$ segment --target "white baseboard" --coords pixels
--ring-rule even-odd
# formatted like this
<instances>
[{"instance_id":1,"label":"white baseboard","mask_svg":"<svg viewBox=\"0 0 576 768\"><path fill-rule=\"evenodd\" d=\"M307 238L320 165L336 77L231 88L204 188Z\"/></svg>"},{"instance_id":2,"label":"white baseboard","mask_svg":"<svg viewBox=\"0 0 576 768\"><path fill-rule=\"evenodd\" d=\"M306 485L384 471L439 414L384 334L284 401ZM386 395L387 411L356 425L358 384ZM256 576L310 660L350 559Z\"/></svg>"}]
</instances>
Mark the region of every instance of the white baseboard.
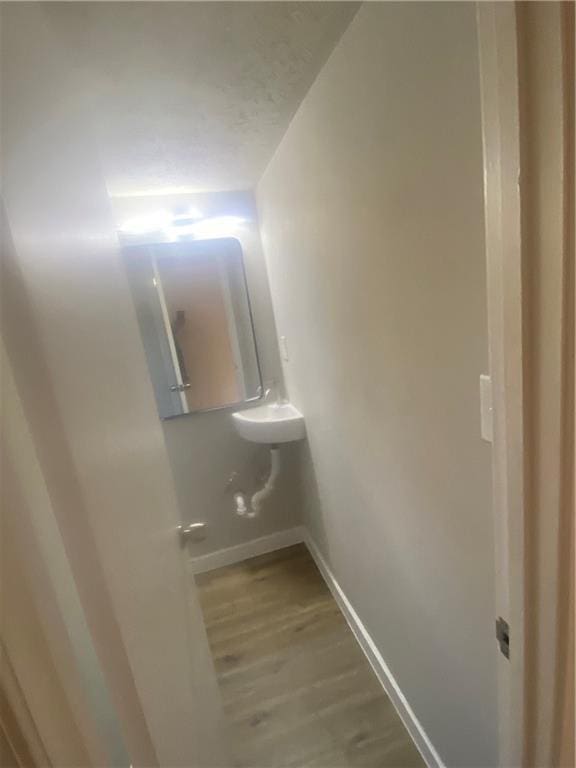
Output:
<instances>
[{"instance_id":1,"label":"white baseboard","mask_svg":"<svg viewBox=\"0 0 576 768\"><path fill-rule=\"evenodd\" d=\"M304 541L337 603L342 611L351 629L385 691L392 702L398 714L424 760L428 768L445 768L444 764L417 718L368 632L307 531L304 529Z\"/></svg>"},{"instance_id":2,"label":"white baseboard","mask_svg":"<svg viewBox=\"0 0 576 768\"><path fill-rule=\"evenodd\" d=\"M194 575L241 562L244 560L303 542L305 537L305 529L299 526L293 528L280 531L224 549L190 559L189 564L190 570Z\"/></svg>"}]
</instances>

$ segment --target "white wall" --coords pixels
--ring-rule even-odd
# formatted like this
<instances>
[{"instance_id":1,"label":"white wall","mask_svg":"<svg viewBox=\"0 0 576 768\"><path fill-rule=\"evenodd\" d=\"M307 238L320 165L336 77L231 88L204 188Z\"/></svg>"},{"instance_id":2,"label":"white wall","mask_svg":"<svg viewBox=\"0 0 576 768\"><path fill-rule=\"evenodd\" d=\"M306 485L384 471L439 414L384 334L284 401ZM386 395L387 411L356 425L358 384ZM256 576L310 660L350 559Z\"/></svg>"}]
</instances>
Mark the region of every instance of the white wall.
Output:
<instances>
[{"instance_id":1,"label":"white wall","mask_svg":"<svg viewBox=\"0 0 576 768\"><path fill-rule=\"evenodd\" d=\"M497 742L490 450L479 434L478 377L487 365L481 138L475 9L472 3L373 3L362 6L306 97L258 186L257 197L278 333L287 336L290 358L284 369L288 394L306 416L312 467L304 467L308 477L307 524L437 750L451 767L496 765Z\"/></svg>"},{"instance_id":2,"label":"white wall","mask_svg":"<svg viewBox=\"0 0 576 768\"><path fill-rule=\"evenodd\" d=\"M241 440L233 429L231 415L234 408L196 414L161 421L178 497L181 519L185 521L204 521L208 523L206 540L188 544L191 557L195 557L291 527L297 523L301 503L297 485L297 447L287 446L283 448L283 468L277 491L266 503L266 508L260 516L252 519L240 518L234 513L233 492L238 489L250 494L255 491L267 471L269 459L267 448ZM236 234L242 247L264 386L275 380L282 387L282 375L266 268L260 238L255 202L252 192L239 192L114 198L112 202L117 225L133 217L163 209L178 210L194 205L204 216L233 215L243 217L247 222ZM239 475L233 486L227 488L227 479L236 471Z\"/></svg>"}]
</instances>

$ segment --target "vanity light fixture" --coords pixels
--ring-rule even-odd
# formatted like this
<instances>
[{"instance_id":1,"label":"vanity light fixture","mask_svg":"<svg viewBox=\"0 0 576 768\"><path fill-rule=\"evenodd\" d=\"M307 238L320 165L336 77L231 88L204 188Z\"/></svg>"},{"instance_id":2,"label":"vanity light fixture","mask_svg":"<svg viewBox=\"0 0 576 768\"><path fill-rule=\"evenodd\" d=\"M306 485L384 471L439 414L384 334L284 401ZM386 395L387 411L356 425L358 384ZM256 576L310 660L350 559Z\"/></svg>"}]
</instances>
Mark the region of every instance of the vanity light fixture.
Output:
<instances>
[{"instance_id":1,"label":"vanity light fixture","mask_svg":"<svg viewBox=\"0 0 576 768\"><path fill-rule=\"evenodd\" d=\"M232 215L205 217L195 208L191 208L184 212L175 214L165 210L161 210L129 219L121 225L120 230L124 235L133 236L140 236L155 233L162 233L167 240L172 241L182 238L205 240L231 237L246 224L246 218Z\"/></svg>"},{"instance_id":2,"label":"vanity light fixture","mask_svg":"<svg viewBox=\"0 0 576 768\"><path fill-rule=\"evenodd\" d=\"M196 221L192 221L174 220L172 226L167 229L167 234L169 234L171 239L181 237L192 237L196 239L203 240L222 238L233 236L246 222L244 218L237 216L218 216L200 219Z\"/></svg>"},{"instance_id":3,"label":"vanity light fixture","mask_svg":"<svg viewBox=\"0 0 576 768\"><path fill-rule=\"evenodd\" d=\"M149 214L133 217L124 222L120 227L120 231L128 235L139 235L149 233L162 231L171 224L173 217L169 211L165 210L159 210Z\"/></svg>"}]
</instances>

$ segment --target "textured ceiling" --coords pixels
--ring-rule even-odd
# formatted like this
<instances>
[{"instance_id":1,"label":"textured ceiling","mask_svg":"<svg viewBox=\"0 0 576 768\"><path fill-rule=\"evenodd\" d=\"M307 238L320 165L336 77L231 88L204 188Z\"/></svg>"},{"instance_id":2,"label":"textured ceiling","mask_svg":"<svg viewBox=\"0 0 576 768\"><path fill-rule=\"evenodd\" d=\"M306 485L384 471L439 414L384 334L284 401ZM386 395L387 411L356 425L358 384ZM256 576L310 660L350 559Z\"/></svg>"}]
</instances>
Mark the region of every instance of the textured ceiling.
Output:
<instances>
[{"instance_id":1,"label":"textured ceiling","mask_svg":"<svg viewBox=\"0 0 576 768\"><path fill-rule=\"evenodd\" d=\"M90 100L109 190L114 196L177 188L191 191L251 188L260 177L303 97L359 6L348 2L84 2L47 4L51 16L80 75L78 83Z\"/></svg>"}]
</instances>

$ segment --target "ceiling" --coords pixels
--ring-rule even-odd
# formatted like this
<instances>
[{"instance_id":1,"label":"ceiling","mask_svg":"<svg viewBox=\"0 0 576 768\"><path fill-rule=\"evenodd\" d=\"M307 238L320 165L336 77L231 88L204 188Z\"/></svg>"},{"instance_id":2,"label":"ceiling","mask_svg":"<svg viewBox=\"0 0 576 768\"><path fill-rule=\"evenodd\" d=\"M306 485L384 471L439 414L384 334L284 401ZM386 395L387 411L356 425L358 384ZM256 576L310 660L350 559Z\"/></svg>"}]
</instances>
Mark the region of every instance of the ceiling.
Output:
<instances>
[{"instance_id":1,"label":"ceiling","mask_svg":"<svg viewBox=\"0 0 576 768\"><path fill-rule=\"evenodd\" d=\"M46 4L79 76L78 85L89 98L110 194L116 196L180 190L195 191L252 188L260 177L302 99L357 10L356 2L84 2Z\"/></svg>"}]
</instances>

